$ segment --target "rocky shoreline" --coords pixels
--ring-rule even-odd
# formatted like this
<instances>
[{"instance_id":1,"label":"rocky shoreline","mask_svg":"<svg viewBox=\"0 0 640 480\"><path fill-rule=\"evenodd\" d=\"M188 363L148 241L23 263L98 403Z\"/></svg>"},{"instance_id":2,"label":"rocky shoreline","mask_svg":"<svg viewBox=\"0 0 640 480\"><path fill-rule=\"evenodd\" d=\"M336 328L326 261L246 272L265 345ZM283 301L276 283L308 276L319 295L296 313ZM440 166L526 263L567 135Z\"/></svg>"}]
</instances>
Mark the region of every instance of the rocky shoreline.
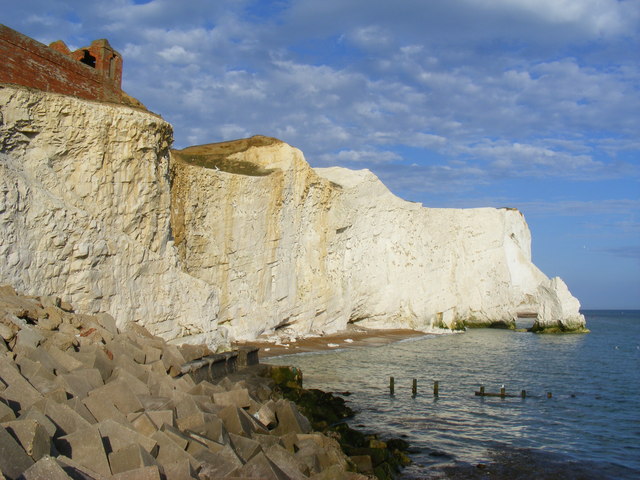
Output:
<instances>
[{"instance_id":1,"label":"rocky shoreline","mask_svg":"<svg viewBox=\"0 0 640 480\"><path fill-rule=\"evenodd\" d=\"M253 364L251 348L237 354L215 355L203 346L173 346L133 322L120 330L109 314L89 315L75 313L72 306L55 297L19 296L11 287L2 286L0 295L0 472L8 479L177 479L264 478L268 479L363 480L367 478L391 478L408 461L403 440L382 441L375 435L367 435L352 429L343 421L353 414L342 398L321 391L302 389L301 372L295 368ZM224 364L229 371L215 369Z\"/></svg>"}]
</instances>

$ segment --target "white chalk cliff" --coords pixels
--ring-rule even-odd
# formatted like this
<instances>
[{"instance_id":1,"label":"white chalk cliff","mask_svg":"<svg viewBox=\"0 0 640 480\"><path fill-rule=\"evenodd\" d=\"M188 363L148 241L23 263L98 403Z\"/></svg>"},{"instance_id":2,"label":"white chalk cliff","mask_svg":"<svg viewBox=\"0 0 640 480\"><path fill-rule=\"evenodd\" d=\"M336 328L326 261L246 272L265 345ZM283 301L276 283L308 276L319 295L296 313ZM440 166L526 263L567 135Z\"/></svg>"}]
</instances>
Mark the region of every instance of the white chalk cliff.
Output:
<instances>
[{"instance_id":1,"label":"white chalk cliff","mask_svg":"<svg viewBox=\"0 0 640 480\"><path fill-rule=\"evenodd\" d=\"M549 279L531 263L529 230L520 212L509 209L431 209L396 198L371 172L333 168L312 170L299 150L277 140L264 137L171 151L172 127L156 115L124 106L100 103L8 85L0 85L0 280L25 293L61 296L84 312L110 312L120 324L135 320L166 339L207 342L213 345L275 332L292 336L340 331L350 322L376 328L457 329L466 326L495 325L512 326L519 313L536 314L536 330L579 331L585 326L578 304L560 278Z\"/></svg>"}]
</instances>

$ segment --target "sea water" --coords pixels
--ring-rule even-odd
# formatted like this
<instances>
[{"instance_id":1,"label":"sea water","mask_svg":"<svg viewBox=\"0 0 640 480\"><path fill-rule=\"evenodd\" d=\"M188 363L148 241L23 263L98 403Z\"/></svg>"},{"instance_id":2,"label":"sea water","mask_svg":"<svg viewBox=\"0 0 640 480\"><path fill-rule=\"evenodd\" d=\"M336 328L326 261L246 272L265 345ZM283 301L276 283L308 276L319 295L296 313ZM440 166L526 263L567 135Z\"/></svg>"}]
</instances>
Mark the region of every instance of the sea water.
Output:
<instances>
[{"instance_id":1,"label":"sea water","mask_svg":"<svg viewBox=\"0 0 640 480\"><path fill-rule=\"evenodd\" d=\"M411 443L413 464L402 472L401 478L535 478L640 479L640 311L585 311L589 334L544 335L506 330L474 329L461 334L429 335L380 347L365 347L285 356L269 359L270 363L297 365L303 369L305 387L337 392L351 392L345 398L359 413L348 422L355 428L381 432L390 437L403 437ZM503 384L510 397L480 397L475 395L482 384L487 392L499 392ZM389 379L392 375L395 380L395 395L389 395ZM439 381L439 396L433 396L433 381ZM417 396L412 395L413 378L417 379ZM526 398L521 398L521 390L526 390Z\"/></svg>"}]
</instances>

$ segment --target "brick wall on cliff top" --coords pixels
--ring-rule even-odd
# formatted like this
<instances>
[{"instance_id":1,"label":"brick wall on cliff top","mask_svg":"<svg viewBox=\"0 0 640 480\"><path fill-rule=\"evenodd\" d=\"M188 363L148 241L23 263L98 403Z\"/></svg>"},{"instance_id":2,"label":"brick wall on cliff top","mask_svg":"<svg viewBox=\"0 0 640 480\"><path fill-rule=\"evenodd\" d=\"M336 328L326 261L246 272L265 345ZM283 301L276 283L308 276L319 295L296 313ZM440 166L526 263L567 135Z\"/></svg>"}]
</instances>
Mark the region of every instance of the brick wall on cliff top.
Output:
<instances>
[{"instance_id":1,"label":"brick wall on cliff top","mask_svg":"<svg viewBox=\"0 0 640 480\"><path fill-rule=\"evenodd\" d=\"M8 83L26 86L49 92L71 95L91 100L120 103L123 101L123 93L120 87L122 68L121 57L113 51L105 40L96 42L85 49L96 57L95 44L112 52L110 66L104 66L104 56L97 56L96 67L90 66L72 57L78 52L63 53L38 42L3 25L0 25L0 83Z\"/></svg>"}]
</instances>

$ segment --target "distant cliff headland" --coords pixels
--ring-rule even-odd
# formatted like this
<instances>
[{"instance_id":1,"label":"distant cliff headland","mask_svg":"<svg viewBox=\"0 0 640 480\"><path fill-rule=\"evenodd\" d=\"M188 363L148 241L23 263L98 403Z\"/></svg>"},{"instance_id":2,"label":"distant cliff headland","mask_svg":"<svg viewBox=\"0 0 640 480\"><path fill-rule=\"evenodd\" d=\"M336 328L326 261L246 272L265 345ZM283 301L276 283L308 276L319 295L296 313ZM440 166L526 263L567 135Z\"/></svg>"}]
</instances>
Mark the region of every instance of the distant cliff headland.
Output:
<instances>
[{"instance_id":1,"label":"distant cliff headland","mask_svg":"<svg viewBox=\"0 0 640 480\"><path fill-rule=\"evenodd\" d=\"M560 278L549 279L531 262L529 230L521 213L513 209L431 209L396 198L371 172L340 168L312 169L300 151L276 139L263 137L171 150L173 127L120 90L122 60L105 39L72 53L60 41L48 47L0 25L0 243L0 284L10 284L22 293L60 296L85 313L110 312L120 325L136 321L164 339L215 346L265 335L290 338L341 331L351 323L378 328L408 328L426 331L454 330L478 326L514 327L518 316L534 317L533 330L557 332L585 331L585 323L577 302Z\"/></svg>"}]
</instances>

